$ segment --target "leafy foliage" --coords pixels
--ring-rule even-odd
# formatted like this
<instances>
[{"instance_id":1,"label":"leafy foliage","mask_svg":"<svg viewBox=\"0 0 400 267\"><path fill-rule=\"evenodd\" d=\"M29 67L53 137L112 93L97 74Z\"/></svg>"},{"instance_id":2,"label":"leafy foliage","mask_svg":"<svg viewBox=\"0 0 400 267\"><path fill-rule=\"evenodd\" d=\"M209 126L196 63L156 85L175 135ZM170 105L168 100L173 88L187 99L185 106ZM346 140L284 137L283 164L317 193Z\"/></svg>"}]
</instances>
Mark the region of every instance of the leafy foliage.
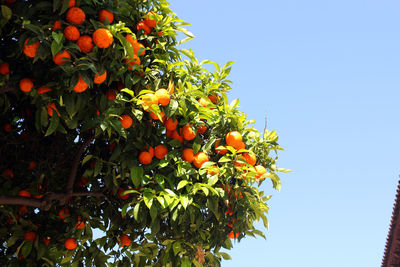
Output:
<instances>
[{"instance_id":1,"label":"leafy foliage","mask_svg":"<svg viewBox=\"0 0 400 267\"><path fill-rule=\"evenodd\" d=\"M280 190L280 180L275 172L287 170L276 168L277 151L281 150L275 131L266 130L261 136L251 125L246 116L237 109L239 100L228 102L226 92L231 89L228 78L232 61L221 67L216 63L208 60L199 63L192 51L177 48L182 43L194 37L184 26L189 25L174 15L165 0L100 1L96 0L32 1L5 1L1 6L1 63L9 63L10 73L0 75L1 156L0 203L0 265L19 266L53 265L95 266L219 266L221 259L228 259L229 255L219 250L232 248L231 238L241 239L248 235L263 235L252 223L261 219L267 228L268 197L257 189L265 178L271 179L274 188ZM112 37L112 45L103 49L94 37L93 49L82 49L79 42L67 40L63 33L65 27L72 24L67 14L74 4L86 14L83 23L76 26L81 35L92 36L97 29L107 29ZM194 155L204 151L208 158L200 167L181 158L184 148L192 148ZM231 131L240 132L244 147L236 148L226 144L225 137ZM168 104L149 104L149 98L162 88L169 92L164 97ZM97 13L105 8L116 17L110 25L109 19L99 22ZM256 168L245 159L246 153L256 155L257 165L266 169L266 173L258 173ZM195 137L190 140L183 140L180 130L186 125L193 130ZM166 130L167 117L179 122L175 132ZM20 90L20 81L25 78L32 80L33 89ZM71 57L61 56L62 64L56 64L54 58L66 50ZM77 242L77 248L71 248L63 242L73 237ZM95 76L106 72L105 82L94 82ZM89 87L78 92L76 86L78 82ZM28 231L37 234L30 240L24 237ZM204 65L212 63L216 70L212 73ZM177 41L178 32L185 34L187 38ZM103 235L95 239L93 229ZM161 144L164 150L152 150ZM23 195L20 190L27 190L30 195ZM215 149L226 150L224 155ZM33 46L38 42L37 51Z\"/></svg>"}]
</instances>

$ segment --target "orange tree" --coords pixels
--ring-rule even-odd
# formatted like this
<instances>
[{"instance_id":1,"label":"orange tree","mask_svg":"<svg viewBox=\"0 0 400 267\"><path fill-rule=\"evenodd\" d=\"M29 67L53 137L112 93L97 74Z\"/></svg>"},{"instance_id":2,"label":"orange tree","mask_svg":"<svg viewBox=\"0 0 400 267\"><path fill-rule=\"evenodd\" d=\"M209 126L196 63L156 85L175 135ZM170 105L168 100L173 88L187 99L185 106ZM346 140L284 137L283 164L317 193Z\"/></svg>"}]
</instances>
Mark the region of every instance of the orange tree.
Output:
<instances>
[{"instance_id":1,"label":"orange tree","mask_svg":"<svg viewBox=\"0 0 400 267\"><path fill-rule=\"evenodd\" d=\"M226 93L230 88L227 78L231 62L222 67L211 61L199 62L190 50L178 49L179 44L192 38L191 33L184 28L187 24L176 17L165 0L115 0L101 1L95 0L1 1L0 108L0 174L0 265L5 266L69 265L124 266L219 266L222 258L230 258L219 249L232 247L232 239L241 239L246 236L264 235L252 225L261 219L267 227L267 199L258 188L266 179L272 181L273 187L279 190L280 182L276 172L285 170L276 168L277 136L275 132L266 130L260 135L237 108L238 100L228 102ZM207 63L213 63L216 69L213 73L202 66ZM177 42L177 32L185 33L188 37Z\"/></svg>"}]
</instances>

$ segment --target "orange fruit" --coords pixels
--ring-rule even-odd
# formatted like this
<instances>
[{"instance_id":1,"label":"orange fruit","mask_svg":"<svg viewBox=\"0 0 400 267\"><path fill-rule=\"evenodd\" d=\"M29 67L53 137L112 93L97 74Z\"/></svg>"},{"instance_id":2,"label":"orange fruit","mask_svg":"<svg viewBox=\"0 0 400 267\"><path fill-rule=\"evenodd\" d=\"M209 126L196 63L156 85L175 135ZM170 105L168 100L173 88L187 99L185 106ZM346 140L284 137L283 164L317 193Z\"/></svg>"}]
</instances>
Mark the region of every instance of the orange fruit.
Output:
<instances>
[{"instance_id":1,"label":"orange fruit","mask_svg":"<svg viewBox=\"0 0 400 267\"><path fill-rule=\"evenodd\" d=\"M133 36L130 34L129 34L125 37L128 42L131 43L131 44L133 48L133 54L137 56L140 49L142 48L142 52L138 55L141 56L145 55L145 49L144 45L138 42L137 39L133 39Z\"/></svg>"},{"instance_id":2,"label":"orange fruit","mask_svg":"<svg viewBox=\"0 0 400 267\"><path fill-rule=\"evenodd\" d=\"M31 170L35 169L36 166L36 162L35 161L31 161L28 166L28 169Z\"/></svg>"},{"instance_id":3,"label":"orange fruit","mask_svg":"<svg viewBox=\"0 0 400 267\"><path fill-rule=\"evenodd\" d=\"M235 220L233 217L232 222L232 223L227 224L228 227L233 228L234 222L235 224Z\"/></svg>"},{"instance_id":4,"label":"orange fruit","mask_svg":"<svg viewBox=\"0 0 400 267\"><path fill-rule=\"evenodd\" d=\"M132 118L128 115L121 115L121 118L119 120L121 123L123 128L126 129L130 128L131 127L133 122Z\"/></svg>"},{"instance_id":5,"label":"orange fruit","mask_svg":"<svg viewBox=\"0 0 400 267\"><path fill-rule=\"evenodd\" d=\"M241 146L242 138L241 134L237 131L232 131L228 133L225 138L226 142L227 145L232 147L236 149L237 149Z\"/></svg>"},{"instance_id":6,"label":"orange fruit","mask_svg":"<svg viewBox=\"0 0 400 267\"><path fill-rule=\"evenodd\" d=\"M26 232L24 235L24 240L27 241L34 241L36 238L36 233L32 231L28 231L30 232Z\"/></svg>"},{"instance_id":7,"label":"orange fruit","mask_svg":"<svg viewBox=\"0 0 400 267\"><path fill-rule=\"evenodd\" d=\"M266 173L266 171L265 167L261 166L262 165L257 165L256 167L255 165L256 174L255 178L256 176L257 179L261 181L265 179L265 178L260 177Z\"/></svg>"},{"instance_id":8,"label":"orange fruit","mask_svg":"<svg viewBox=\"0 0 400 267\"><path fill-rule=\"evenodd\" d=\"M134 55L133 58L131 58L125 59L125 64L126 62L129 66L128 67L129 70L133 70L133 66L138 65L142 64L141 63L140 58L138 56Z\"/></svg>"},{"instance_id":9,"label":"orange fruit","mask_svg":"<svg viewBox=\"0 0 400 267\"><path fill-rule=\"evenodd\" d=\"M208 97L212 103L217 104L218 100L218 96L214 94L210 95L208 95Z\"/></svg>"},{"instance_id":10,"label":"orange fruit","mask_svg":"<svg viewBox=\"0 0 400 267\"><path fill-rule=\"evenodd\" d=\"M60 209L58 214L60 219L62 219L63 221L67 218L65 217L68 217L70 213L69 209L65 208L61 208L63 209Z\"/></svg>"},{"instance_id":11,"label":"orange fruit","mask_svg":"<svg viewBox=\"0 0 400 267\"><path fill-rule=\"evenodd\" d=\"M149 108L153 105L158 105L158 101L157 97L153 94L147 93L149 94L145 94L142 98L142 106L144 110L147 110Z\"/></svg>"},{"instance_id":12,"label":"orange fruit","mask_svg":"<svg viewBox=\"0 0 400 267\"><path fill-rule=\"evenodd\" d=\"M156 13L152 12L149 12L144 16L143 23L150 28L154 28L156 26L157 22Z\"/></svg>"},{"instance_id":13,"label":"orange fruit","mask_svg":"<svg viewBox=\"0 0 400 267\"><path fill-rule=\"evenodd\" d=\"M96 45L100 48L108 48L113 42L113 36L109 30L108 29L100 28L93 33L93 40Z\"/></svg>"},{"instance_id":14,"label":"orange fruit","mask_svg":"<svg viewBox=\"0 0 400 267\"><path fill-rule=\"evenodd\" d=\"M96 84L100 84L104 82L106 80L107 76L107 71L103 71L105 72L99 75L98 73L95 74L94 79L94 83Z\"/></svg>"},{"instance_id":15,"label":"orange fruit","mask_svg":"<svg viewBox=\"0 0 400 267\"><path fill-rule=\"evenodd\" d=\"M75 6L75 0L69 0L68 4L68 8L70 8L74 6ZM62 1L61 3L63 6L64 2L64 1Z\"/></svg>"},{"instance_id":16,"label":"orange fruit","mask_svg":"<svg viewBox=\"0 0 400 267\"><path fill-rule=\"evenodd\" d=\"M66 240L64 244L65 248L69 250L73 250L77 247L77 243L75 238L70 238L66 239Z\"/></svg>"},{"instance_id":17,"label":"orange fruit","mask_svg":"<svg viewBox=\"0 0 400 267\"><path fill-rule=\"evenodd\" d=\"M205 124L202 124L198 127L197 131L199 134L203 134L205 131L206 133L207 127Z\"/></svg>"},{"instance_id":18,"label":"orange fruit","mask_svg":"<svg viewBox=\"0 0 400 267\"><path fill-rule=\"evenodd\" d=\"M221 140L219 138L216 142L214 147L217 154L223 155L227 153L229 151L226 149L217 149L219 146L219 144Z\"/></svg>"},{"instance_id":19,"label":"orange fruit","mask_svg":"<svg viewBox=\"0 0 400 267\"><path fill-rule=\"evenodd\" d=\"M207 154L203 152L198 152L194 157L193 163L197 168L201 168L201 167L204 163L209 161L209 158Z\"/></svg>"},{"instance_id":20,"label":"orange fruit","mask_svg":"<svg viewBox=\"0 0 400 267\"><path fill-rule=\"evenodd\" d=\"M70 53L66 50L62 52L63 53L58 52L55 57L54 55L53 58L53 62L58 65L60 65L66 62L68 62L68 58L70 61L71 57Z\"/></svg>"},{"instance_id":21,"label":"orange fruit","mask_svg":"<svg viewBox=\"0 0 400 267\"><path fill-rule=\"evenodd\" d=\"M157 35L160 37L164 36L163 35L163 33L164 32L161 31L157 32Z\"/></svg>"},{"instance_id":22,"label":"orange fruit","mask_svg":"<svg viewBox=\"0 0 400 267\"><path fill-rule=\"evenodd\" d=\"M151 33L152 29L145 24L144 21L141 21L137 23L136 27L137 31L143 30L145 35L147 35Z\"/></svg>"},{"instance_id":23,"label":"orange fruit","mask_svg":"<svg viewBox=\"0 0 400 267\"><path fill-rule=\"evenodd\" d=\"M50 87L46 86L42 86L38 88L37 92L40 96L41 95L48 92L52 91L52 89Z\"/></svg>"},{"instance_id":24,"label":"orange fruit","mask_svg":"<svg viewBox=\"0 0 400 267\"><path fill-rule=\"evenodd\" d=\"M248 153L243 153L243 155L242 155L246 162L251 165L254 166L257 160L256 155L252 152Z\"/></svg>"},{"instance_id":25,"label":"orange fruit","mask_svg":"<svg viewBox=\"0 0 400 267\"><path fill-rule=\"evenodd\" d=\"M236 148L236 150L245 149L245 145L244 142L240 142Z\"/></svg>"},{"instance_id":26,"label":"orange fruit","mask_svg":"<svg viewBox=\"0 0 400 267\"><path fill-rule=\"evenodd\" d=\"M152 158L151 153L146 151L142 151L139 155L139 162L145 165L150 164L152 162Z\"/></svg>"},{"instance_id":27,"label":"orange fruit","mask_svg":"<svg viewBox=\"0 0 400 267\"><path fill-rule=\"evenodd\" d=\"M21 79L19 84L20 88L20 90L26 93L30 92L34 86L34 85L31 79L27 78L22 78L24 79Z\"/></svg>"},{"instance_id":28,"label":"orange fruit","mask_svg":"<svg viewBox=\"0 0 400 267\"><path fill-rule=\"evenodd\" d=\"M200 98L198 101L201 106L205 107L210 104L209 103L209 102L203 98Z\"/></svg>"},{"instance_id":29,"label":"orange fruit","mask_svg":"<svg viewBox=\"0 0 400 267\"><path fill-rule=\"evenodd\" d=\"M10 169L5 169L4 171L3 169L2 176L7 180L14 178L14 174L12 170Z\"/></svg>"},{"instance_id":30,"label":"orange fruit","mask_svg":"<svg viewBox=\"0 0 400 267\"><path fill-rule=\"evenodd\" d=\"M90 36L86 35L81 35L83 36L80 36L76 43L79 47L81 52L88 53L90 53L94 47L92 38Z\"/></svg>"},{"instance_id":31,"label":"orange fruit","mask_svg":"<svg viewBox=\"0 0 400 267\"><path fill-rule=\"evenodd\" d=\"M99 19L100 22L105 23L106 20L108 20L108 24L111 24L112 23L114 19L114 15L111 11L104 9L100 11L99 11L98 15Z\"/></svg>"},{"instance_id":32,"label":"orange fruit","mask_svg":"<svg viewBox=\"0 0 400 267\"><path fill-rule=\"evenodd\" d=\"M62 25L60 21L56 20L53 25L52 30L53 31L55 31L62 28Z\"/></svg>"},{"instance_id":33,"label":"orange fruit","mask_svg":"<svg viewBox=\"0 0 400 267\"><path fill-rule=\"evenodd\" d=\"M82 9L81 9L77 7L73 7L69 8L66 14L66 19L69 23L79 25L83 23L86 17L86 16Z\"/></svg>"},{"instance_id":34,"label":"orange fruit","mask_svg":"<svg viewBox=\"0 0 400 267\"><path fill-rule=\"evenodd\" d=\"M165 145L159 144L161 145L156 146L154 150L155 150L154 153L155 157L159 159L163 159L167 154L168 153L168 149Z\"/></svg>"},{"instance_id":35,"label":"orange fruit","mask_svg":"<svg viewBox=\"0 0 400 267\"><path fill-rule=\"evenodd\" d=\"M54 102L52 102L48 104L47 108L47 112L50 117L54 116L53 115L53 110L54 112L55 110L60 118L60 114L57 109Z\"/></svg>"},{"instance_id":36,"label":"orange fruit","mask_svg":"<svg viewBox=\"0 0 400 267\"><path fill-rule=\"evenodd\" d=\"M48 246L50 242L50 237L47 237L43 238L43 242L47 245L45 246Z\"/></svg>"},{"instance_id":37,"label":"orange fruit","mask_svg":"<svg viewBox=\"0 0 400 267\"><path fill-rule=\"evenodd\" d=\"M192 140L196 137L196 133L193 129L191 125L187 124L188 125L183 126L182 131L182 135L184 139L184 140L188 140L188 141Z\"/></svg>"},{"instance_id":38,"label":"orange fruit","mask_svg":"<svg viewBox=\"0 0 400 267\"><path fill-rule=\"evenodd\" d=\"M4 131L8 132L8 133L12 131L12 127L10 123L8 123L4 125Z\"/></svg>"},{"instance_id":39,"label":"orange fruit","mask_svg":"<svg viewBox=\"0 0 400 267\"><path fill-rule=\"evenodd\" d=\"M81 218L79 215L77 218L77 222L75 226L74 227L74 228L79 229L81 229L85 227L85 223Z\"/></svg>"},{"instance_id":40,"label":"orange fruit","mask_svg":"<svg viewBox=\"0 0 400 267\"><path fill-rule=\"evenodd\" d=\"M173 132L176 130L170 130L172 131L166 130L166 134L165 132L166 137L171 138L172 138L173 134Z\"/></svg>"},{"instance_id":41,"label":"orange fruit","mask_svg":"<svg viewBox=\"0 0 400 267\"><path fill-rule=\"evenodd\" d=\"M189 148L187 148L183 150L182 159L190 163L192 163L194 160L194 153L193 149Z\"/></svg>"},{"instance_id":42,"label":"orange fruit","mask_svg":"<svg viewBox=\"0 0 400 267\"><path fill-rule=\"evenodd\" d=\"M149 113L151 118L155 120L159 120L159 119L156 113L155 113L151 111ZM162 110L160 114L161 118L161 121L164 121L165 117L165 114Z\"/></svg>"},{"instance_id":43,"label":"orange fruit","mask_svg":"<svg viewBox=\"0 0 400 267\"><path fill-rule=\"evenodd\" d=\"M232 231L228 234L228 237L232 239L237 238L238 238L240 233L239 232L235 233Z\"/></svg>"},{"instance_id":44,"label":"orange fruit","mask_svg":"<svg viewBox=\"0 0 400 267\"><path fill-rule=\"evenodd\" d=\"M109 90L107 90L105 95L107 96L105 97L111 101L117 100L116 99L116 91L111 89Z\"/></svg>"},{"instance_id":45,"label":"orange fruit","mask_svg":"<svg viewBox=\"0 0 400 267\"><path fill-rule=\"evenodd\" d=\"M21 190L18 192L18 196L30 198L31 197L31 193L29 191L25 190Z\"/></svg>"},{"instance_id":46,"label":"orange fruit","mask_svg":"<svg viewBox=\"0 0 400 267\"><path fill-rule=\"evenodd\" d=\"M169 104L170 100L170 96L169 92L165 89L160 89L155 92L155 96L156 96L158 100L158 104L162 105L160 106L165 106Z\"/></svg>"},{"instance_id":47,"label":"orange fruit","mask_svg":"<svg viewBox=\"0 0 400 267\"><path fill-rule=\"evenodd\" d=\"M154 149L152 146L145 146L146 151L150 153L151 157L154 157L154 152L155 154Z\"/></svg>"},{"instance_id":48,"label":"orange fruit","mask_svg":"<svg viewBox=\"0 0 400 267\"><path fill-rule=\"evenodd\" d=\"M10 72L9 68L9 64L7 63L1 63L0 66L0 74L4 75L8 75Z\"/></svg>"},{"instance_id":49,"label":"orange fruit","mask_svg":"<svg viewBox=\"0 0 400 267\"><path fill-rule=\"evenodd\" d=\"M173 119L171 116L170 118L168 118L165 122L165 126L167 131L172 131L176 130L178 123L178 121Z\"/></svg>"},{"instance_id":50,"label":"orange fruit","mask_svg":"<svg viewBox=\"0 0 400 267\"><path fill-rule=\"evenodd\" d=\"M80 35L80 33L77 27L70 25L66 27L65 26L63 33L66 39L72 41L77 41L79 39Z\"/></svg>"},{"instance_id":51,"label":"orange fruit","mask_svg":"<svg viewBox=\"0 0 400 267\"><path fill-rule=\"evenodd\" d=\"M211 168L207 170L207 174L210 175L220 174L220 170L219 170L218 166L212 166Z\"/></svg>"},{"instance_id":52,"label":"orange fruit","mask_svg":"<svg viewBox=\"0 0 400 267\"><path fill-rule=\"evenodd\" d=\"M172 138L181 142L182 143L183 143L183 139L184 140L182 136L179 134L177 130L174 130L172 133Z\"/></svg>"},{"instance_id":53,"label":"orange fruit","mask_svg":"<svg viewBox=\"0 0 400 267\"><path fill-rule=\"evenodd\" d=\"M245 158L244 160L243 156L240 155L238 158L239 158L239 162L238 160L235 160L234 165L238 167L242 167L246 165Z\"/></svg>"},{"instance_id":54,"label":"orange fruit","mask_svg":"<svg viewBox=\"0 0 400 267\"><path fill-rule=\"evenodd\" d=\"M76 84L73 89L75 92L79 93L83 92L88 88L88 84L84 81L82 77L79 74L79 78Z\"/></svg>"},{"instance_id":55,"label":"orange fruit","mask_svg":"<svg viewBox=\"0 0 400 267\"><path fill-rule=\"evenodd\" d=\"M122 195L125 191L124 189L120 188L119 188L117 192L117 196L118 195L120 199L125 200L129 198L129 194Z\"/></svg>"},{"instance_id":56,"label":"orange fruit","mask_svg":"<svg viewBox=\"0 0 400 267\"><path fill-rule=\"evenodd\" d=\"M31 58L34 58L35 56L40 43L41 42L37 41L36 42L32 44L28 44L29 39L28 37L25 41L23 51L23 53L27 56Z\"/></svg>"},{"instance_id":57,"label":"orange fruit","mask_svg":"<svg viewBox=\"0 0 400 267\"><path fill-rule=\"evenodd\" d=\"M121 243L119 244L123 247L128 246L131 244L131 240L128 235L124 234L120 236Z\"/></svg>"}]
</instances>

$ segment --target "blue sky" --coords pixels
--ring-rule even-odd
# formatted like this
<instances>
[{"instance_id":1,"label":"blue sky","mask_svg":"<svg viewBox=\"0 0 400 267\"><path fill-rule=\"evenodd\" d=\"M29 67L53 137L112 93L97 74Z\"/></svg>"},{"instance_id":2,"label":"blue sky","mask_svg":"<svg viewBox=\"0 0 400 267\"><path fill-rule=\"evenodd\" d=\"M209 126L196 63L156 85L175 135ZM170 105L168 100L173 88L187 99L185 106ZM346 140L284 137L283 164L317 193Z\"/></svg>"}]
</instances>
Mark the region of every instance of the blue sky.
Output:
<instances>
[{"instance_id":1,"label":"blue sky","mask_svg":"<svg viewBox=\"0 0 400 267\"><path fill-rule=\"evenodd\" d=\"M292 169L292 173L281 175L283 189L280 193L272 191L270 184L265 183L262 189L274 195L270 202L270 229L266 232L268 240L249 238L243 240L230 251L233 260L223 262L223 266L320 267L359 267L379 266L382 259L400 171L399 159L400 147L400 90L400 18L398 14L400 2L383 0L310 0L248 1L216 0L189 1L177 0L171 2L171 8L182 19L192 24L189 28L197 37L183 46L192 48L199 59L210 59L222 65L229 60L236 61L229 77L233 82L233 89L229 94L230 99L240 98L240 110L256 121L255 127L261 131L264 126L264 113L268 113L268 128L277 130L280 137L280 143L286 150L280 154L279 167Z\"/></svg>"}]
</instances>

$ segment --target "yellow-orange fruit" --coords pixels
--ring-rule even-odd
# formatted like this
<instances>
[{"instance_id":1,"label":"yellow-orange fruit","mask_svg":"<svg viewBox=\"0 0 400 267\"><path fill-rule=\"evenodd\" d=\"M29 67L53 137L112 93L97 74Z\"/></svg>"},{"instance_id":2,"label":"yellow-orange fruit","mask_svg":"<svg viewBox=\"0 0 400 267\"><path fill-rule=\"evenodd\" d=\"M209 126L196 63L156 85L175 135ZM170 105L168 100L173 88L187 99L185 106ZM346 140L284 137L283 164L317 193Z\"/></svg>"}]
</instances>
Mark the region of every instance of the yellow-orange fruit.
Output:
<instances>
[{"instance_id":1,"label":"yellow-orange fruit","mask_svg":"<svg viewBox=\"0 0 400 267\"><path fill-rule=\"evenodd\" d=\"M53 31L55 31L62 28L62 25L60 21L56 20L53 25L52 30Z\"/></svg>"},{"instance_id":2,"label":"yellow-orange fruit","mask_svg":"<svg viewBox=\"0 0 400 267\"><path fill-rule=\"evenodd\" d=\"M207 170L207 174L210 175L220 174L220 171L218 167L216 166L212 166L211 168Z\"/></svg>"},{"instance_id":3,"label":"yellow-orange fruit","mask_svg":"<svg viewBox=\"0 0 400 267\"><path fill-rule=\"evenodd\" d=\"M178 121L173 119L171 116L170 118L168 118L165 122L165 126L167 131L172 131L176 130L178 123Z\"/></svg>"},{"instance_id":4,"label":"yellow-orange fruit","mask_svg":"<svg viewBox=\"0 0 400 267\"><path fill-rule=\"evenodd\" d=\"M78 93L84 92L88 87L88 85L79 74L79 77L77 83L74 87L73 90Z\"/></svg>"},{"instance_id":5,"label":"yellow-orange fruit","mask_svg":"<svg viewBox=\"0 0 400 267\"><path fill-rule=\"evenodd\" d=\"M29 191L25 190L21 190L18 192L18 196L30 198L31 197L31 193Z\"/></svg>"},{"instance_id":6,"label":"yellow-orange fruit","mask_svg":"<svg viewBox=\"0 0 400 267\"><path fill-rule=\"evenodd\" d=\"M159 159L163 159L167 154L168 153L168 149L165 145L159 144L161 145L156 146L154 150L155 150L154 153L155 157Z\"/></svg>"},{"instance_id":7,"label":"yellow-orange fruit","mask_svg":"<svg viewBox=\"0 0 400 267\"><path fill-rule=\"evenodd\" d=\"M29 39L28 37L25 41L23 51L23 53L27 56L31 58L34 58L36 54L38 48L40 44L39 40L32 44L28 44Z\"/></svg>"},{"instance_id":8,"label":"yellow-orange fruit","mask_svg":"<svg viewBox=\"0 0 400 267\"><path fill-rule=\"evenodd\" d=\"M192 140L196 137L196 133L193 129L191 125L187 124L188 125L183 126L182 131L182 135L184 139L184 140L188 140L188 141Z\"/></svg>"},{"instance_id":9,"label":"yellow-orange fruit","mask_svg":"<svg viewBox=\"0 0 400 267\"><path fill-rule=\"evenodd\" d=\"M83 23L86 17L86 16L82 9L81 9L77 7L73 7L69 8L66 14L66 19L69 23L79 25Z\"/></svg>"},{"instance_id":10,"label":"yellow-orange fruit","mask_svg":"<svg viewBox=\"0 0 400 267\"><path fill-rule=\"evenodd\" d=\"M197 168L201 168L201 167L204 163L209 161L209 158L207 154L203 152L198 152L194 157L193 163Z\"/></svg>"},{"instance_id":11,"label":"yellow-orange fruit","mask_svg":"<svg viewBox=\"0 0 400 267\"><path fill-rule=\"evenodd\" d=\"M192 163L194 159L194 153L193 149L189 148L187 148L183 150L182 159L190 163Z\"/></svg>"},{"instance_id":12,"label":"yellow-orange fruit","mask_svg":"<svg viewBox=\"0 0 400 267\"><path fill-rule=\"evenodd\" d=\"M85 227L85 223L81 218L79 215L78 218L77 216L78 221L74 227L74 228L79 229L81 229Z\"/></svg>"},{"instance_id":13,"label":"yellow-orange fruit","mask_svg":"<svg viewBox=\"0 0 400 267\"><path fill-rule=\"evenodd\" d=\"M52 89L50 87L46 86L42 86L38 88L37 92L40 96L41 95L48 92L52 91Z\"/></svg>"},{"instance_id":14,"label":"yellow-orange fruit","mask_svg":"<svg viewBox=\"0 0 400 267\"><path fill-rule=\"evenodd\" d=\"M152 161L152 157L150 153L151 152L143 151L139 154L139 162L146 165L151 163Z\"/></svg>"},{"instance_id":15,"label":"yellow-orange fruit","mask_svg":"<svg viewBox=\"0 0 400 267\"><path fill-rule=\"evenodd\" d=\"M133 39L133 36L130 34L129 34L125 37L128 42L131 43L132 47L133 47L133 51L134 55L138 56L138 53L141 48L142 48L141 52L140 52L139 56L141 56L145 55L145 49L144 45L137 41L137 39Z\"/></svg>"},{"instance_id":16,"label":"yellow-orange fruit","mask_svg":"<svg viewBox=\"0 0 400 267\"><path fill-rule=\"evenodd\" d=\"M256 155L252 152L248 153L243 153L243 155L242 155L244 159L245 159L247 163L253 166L255 165L257 160Z\"/></svg>"},{"instance_id":17,"label":"yellow-orange fruit","mask_svg":"<svg viewBox=\"0 0 400 267\"><path fill-rule=\"evenodd\" d=\"M100 84L104 82L106 80L107 76L107 71L104 71L104 73L99 75L99 74L96 73L94 77L94 83L96 84Z\"/></svg>"},{"instance_id":18,"label":"yellow-orange fruit","mask_svg":"<svg viewBox=\"0 0 400 267\"><path fill-rule=\"evenodd\" d=\"M153 94L148 93L150 94L145 94L142 99L142 105L143 109L147 110L149 108L153 105L158 105L158 101L157 97Z\"/></svg>"},{"instance_id":19,"label":"yellow-orange fruit","mask_svg":"<svg viewBox=\"0 0 400 267\"><path fill-rule=\"evenodd\" d=\"M93 40L96 45L100 48L108 48L113 42L113 36L109 30L108 29L100 28L93 33Z\"/></svg>"},{"instance_id":20,"label":"yellow-orange fruit","mask_svg":"<svg viewBox=\"0 0 400 267\"><path fill-rule=\"evenodd\" d=\"M94 46L93 41L91 37L87 35L84 35L80 36L76 43L79 47L81 52L86 53L90 53L92 50Z\"/></svg>"},{"instance_id":21,"label":"yellow-orange fruit","mask_svg":"<svg viewBox=\"0 0 400 267\"><path fill-rule=\"evenodd\" d=\"M160 89L155 92L155 96L156 96L158 100L158 104L162 105L160 106L165 106L169 104L170 100L170 96L169 92L165 89Z\"/></svg>"},{"instance_id":22,"label":"yellow-orange fruit","mask_svg":"<svg viewBox=\"0 0 400 267\"><path fill-rule=\"evenodd\" d=\"M75 238L68 238L64 243L65 248L69 250L73 250L77 247L77 243Z\"/></svg>"},{"instance_id":23,"label":"yellow-orange fruit","mask_svg":"<svg viewBox=\"0 0 400 267\"><path fill-rule=\"evenodd\" d=\"M27 78L22 78L24 79L21 79L19 84L20 90L26 93L30 92L34 86L34 85L31 79Z\"/></svg>"},{"instance_id":24,"label":"yellow-orange fruit","mask_svg":"<svg viewBox=\"0 0 400 267\"><path fill-rule=\"evenodd\" d=\"M111 101L117 100L116 99L116 91L111 89L109 90L107 90L105 94L107 99Z\"/></svg>"},{"instance_id":25,"label":"yellow-orange fruit","mask_svg":"<svg viewBox=\"0 0 400 267\"><path fill-rule=\"evenodd\" d=\"M220 140L219 138L216 142L214 147L217 154L223 155L227 153L229 151L226 149L217 149L219 146Z\"/></svg>"},{"instance_id":26,"label":"yellow-orange fruit","mask_svg":"<svg viewBox=\"0 0 400 267\"><path fill-rule=\"evenodd\" d=\"M262 177L262 174L263 176L266 172L266 169L262 166L261 165L257 165L256 167L255 165L256 175L255 177L259 180L261 181L265 179L265 178Z\"/></svg>"},{"instance_id":27,"label":"yellow-orange fruit","mask_svg":"<svg viewBox=\"0 0 400 267\"><path fill-rule=\"evenodd\" d=\"M228 133L225 138L226 142L227 145L232 147L236 149L240 147L241 146L242 138L241 134L237 131L232 131Z\"/></svg>"},{"instance_id":28,"label":"yellow-orange fruit","mask_svg":"<svg viewBox=\"0 0 400 267\"><path fill-rule=\"evenodd\" d=\"M35 240L37 235L36 234L35 232L31 231L27 232L24 235L24 240L27 241L33 241Z\"/></svg>"},{"instance_id":29,"label":"yellow-orange fruit","mask_svg":"<svg viewBox=\"0 0 400 267\"><path fill-rule=\"evenodd\" d=\"M58 65L60 65L66 62L71 59L71 57L70 53L66 50L62 52L63 53L58 52L55 57L54 55L53 58L53 62Z\"/></svg>"},{"instance_id":30,"label":"yellow-orange fruit","mask_svg":"<svg viewBox=\"0 0 400 267\"><path fill-rule=\"evenodd\" d=\"M134 54L133 58L131 58L125 59L125 62L129 65L128 68L129 70L133 70L133 66L138 65L142 64L141 63L141 61L139 57L135 55Z\"/></svg>"},{"instance_id":31,"label":"yellow-orange fruit","mask_svg":"<svg viewBox=\"0 0 400 267\"><path fill-rule=\"evenodd\" d=\"M72 41L77 41L79 39L80 35L80 33L77 27L70 25L66 27L65 26L63 33L66 39Z\"/></svg>"},{"instance_id":32,"label":"yellow-orange fruit","mask_svg":"<svg viewBox=\"0 0 400 267\"><path fill-rule=\"evenodd\" d=\"M120 188L119 188L117 192L118 197L123 200L125 200L129 198L129 194L124 194L124 195L122 194L126 191L124 189Z\"/></svg>"},{"instance_id":33,"label":"yellow-orange fruit","mask_svg":"<svg viewBox=\"0 0 400 267\"><path fill-rule=\"evenodd\" d=\"M0 74L4 75L8 75L10 73L9 64L7 63L1 63L0 66Z\"/></svg>"},{"instance_id":34,"label":"yellow-orange fruit","mask_svg":"<svg viewBox=\"0 0 400 267\"><path fill-rule=\"evenodd\" d=\"M150 29L155 27L157 23L156 17L156 13L152 12L147 12L143 20L143 23L150 28Z\"/></svg>"},{"instance_id":35,"label":"yellow-orange fruit","mask_svg":"<svg viewBox=\"0 0 400 267\"><path fill-rule=\"evenodd\" d=\"M120 246L125 247L125 246L129 246L131 244L131 240L128 235L124 234L120 236L120 240L121 240Z\"/></svg>"},{"instance_id":36,"label":"yellow-orange fruit","mask_svg":"<svg viewBox=\"0 0 400 267\"><path fill-rule=\"evenodd\" d=\"M209 102L203 98L200 98L198 101L201 106L205 107L210 104L209 103Z\"/></svg>"},{"instance_id":37,"label":"yellow-orange fruit","mask_svg":"<svg viewBox=\"0 0 400 267\"><path fill-rule=\"evenodd\" d=\"M239 232L235 233L232 231L228 234L228 237L232 239L237 238L238 238L240 233Z\"/></svg>"},{"instance_id":38,"label":"yellow-orange fruit","mask_svg":"<svg viewBox=\"0 0 400 267\"><path fill-rule=\"evenodd\" d=\"M60 114L57 109L55 105L56 104L52 102L48 104L47 108L47 112L50 117L53 116L53 111L57 111L56 112L60 118Z\"/></svg>"},{"instance_id":39,"label":"yellow-orange fruit","mask_svg":"<svg viewBox=\"0 0 400 267\"><path fill-rule=\"evenodd\" d=\"M109 24L111 24L112 23L114 19L114 15L111 11L104 9L100 11L99 11L98 15L99 19L100 22L105 23L106 19L107 19Z\"/></svg>"},{"instance_id":40,"label":"yellow-orange fruit","mask_svg":"<svg viewBox=\"0 0 400 267\"><path fill-rule=\"evenodd\" d=\"M128 115L121 115L121 118L119 120L121 123L123 128L126 129L130 128L131 127L133 122L132 118Z\"/></svg>"},{"instance_id":41,"label":"yellow-orange fruit","mask_svg":"<svg viewBox=\"0 0 400 267\"><path fill-rule=\"evenodd\" d=\"M144 21L141 21L137 23L136 27L137 31L143 30L145 35L147 35L151 33L152 29L145 24Z\"/></svg>"}]
</instances>

